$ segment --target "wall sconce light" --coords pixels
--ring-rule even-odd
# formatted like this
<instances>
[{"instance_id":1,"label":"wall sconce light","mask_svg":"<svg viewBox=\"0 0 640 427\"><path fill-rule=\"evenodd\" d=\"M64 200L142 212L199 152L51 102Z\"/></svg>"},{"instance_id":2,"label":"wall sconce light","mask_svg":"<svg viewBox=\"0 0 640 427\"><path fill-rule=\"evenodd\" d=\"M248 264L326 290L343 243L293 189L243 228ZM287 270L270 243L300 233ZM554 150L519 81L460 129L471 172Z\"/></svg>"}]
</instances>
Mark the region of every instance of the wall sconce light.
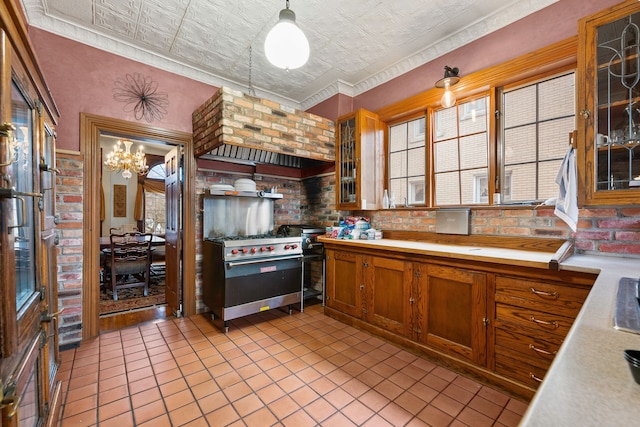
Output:
<instances>
[{"instance_id":1,"label":"wall sconce light","mask_svg":"<svg viewBox=\"0 0 640 427\"><path fill-rule=\"evenodd\" d=\"M282 68L287 70L299 68L305 64L309 57L309 44L305 35L295 22L295 13L289 9L289 0L286 0L286 8L280 11L278 23L273 27L267 35L264 45L265 53L268 60L277 67Z\"/></svg>"},{"instance_id":2,"label":"wall sconce light","mask_svg":"<svg viewBox=\"0 0 640 427\"><path fill-rule=\"evenodd\" d=\"M441 99L441 105L445 108L449 108L455 105L456 101L455 95L453 93L450 89L450 87L458 83L460 79L458 76L459 70L458 68L452 68L448 66L444 66L444 77L435 83L435 87L440 88L444 88L445 91Z\"/></svg>"}]
</instances>

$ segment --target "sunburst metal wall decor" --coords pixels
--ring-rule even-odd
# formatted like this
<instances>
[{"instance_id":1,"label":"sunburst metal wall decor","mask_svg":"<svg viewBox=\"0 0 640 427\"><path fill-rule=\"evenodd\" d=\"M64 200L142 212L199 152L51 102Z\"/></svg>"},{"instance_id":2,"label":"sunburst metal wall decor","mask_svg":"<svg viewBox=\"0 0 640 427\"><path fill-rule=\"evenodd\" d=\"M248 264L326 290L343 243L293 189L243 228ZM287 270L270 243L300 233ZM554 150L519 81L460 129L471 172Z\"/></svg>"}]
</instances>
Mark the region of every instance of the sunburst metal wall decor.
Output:
<instances>
[{"instance_id":1,"label":"sunburst metal wall decor","mask_svg":"<svg viewBox=\"0 0 640 427\"><path fill-rule=\"evenodd\" d=\"M115 82L114 95L114 100L126 103L124 111L129 112L133 112L137 121L143 118L148 122L156 120L161 120L167 113L167 108L169 104L167 93L157 91L158 86L157 82L152 81L150 77L146 77L139 73L127 74L122 78L118 78Z\"/></svg>"}]
</instances>

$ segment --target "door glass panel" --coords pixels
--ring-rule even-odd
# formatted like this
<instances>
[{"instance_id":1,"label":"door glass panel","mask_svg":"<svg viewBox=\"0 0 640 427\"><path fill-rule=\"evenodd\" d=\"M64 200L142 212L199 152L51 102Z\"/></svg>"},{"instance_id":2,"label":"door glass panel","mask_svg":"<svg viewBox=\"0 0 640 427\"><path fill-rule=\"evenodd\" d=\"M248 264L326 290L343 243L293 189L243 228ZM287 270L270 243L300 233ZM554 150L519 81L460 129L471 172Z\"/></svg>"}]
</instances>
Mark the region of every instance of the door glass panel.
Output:
<instances>
[{"instance_id":1,"label":"door glass panel","mask_svg":"<svg viewBox=\"0 0 640 427\"><path fill-rule=\"evenodd\" d=\"M37 369L33 369L29 377L25 388L20 400L18 411L19 425L20 427L27 426L36 426L40 420L39 413L39 400L37 390Z\"/></svg>"},{"instance_id":2,"label":"door glass panel","mask_svg":"<svg viewBox=\"0 0 640 427\"><path fill-rule=\"evenodd\" d=\"M595 157L594 165L597 191L637 189L640 185L640 159L637 148L640 144L640 60L640 12L631 15L597 28L597 61L596 70L597 88L596 92L597 102Z\"/></svg>"},{"instance_id":3,"label":"door glass panel","mask_svg":"<svg viewBox=\"0 0 640 427\"><path fill-rule=\"evenodd\" d=\"M35 232L33 214L33 197L22 197L18 199L13 199L14 205L11 231L14 239L16 282L16 302L18 311L35 291L36 287L34 258L35 254ZM33 134L32 111L21 92L13 82L12 84L12 122L15 127L14 136L12 174L12 184L17 192L33 192L34 186L33 171Z\"/></svg>"}]
</instances>

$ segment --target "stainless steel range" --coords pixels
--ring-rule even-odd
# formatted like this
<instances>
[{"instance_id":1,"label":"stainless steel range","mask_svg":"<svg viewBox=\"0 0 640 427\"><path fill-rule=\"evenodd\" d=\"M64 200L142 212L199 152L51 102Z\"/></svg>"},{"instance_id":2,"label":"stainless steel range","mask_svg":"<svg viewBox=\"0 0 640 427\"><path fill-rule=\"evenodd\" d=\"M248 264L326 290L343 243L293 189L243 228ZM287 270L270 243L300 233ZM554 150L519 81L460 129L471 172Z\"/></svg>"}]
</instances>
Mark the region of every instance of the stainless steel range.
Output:
<instances>
[{"instance_id":1,"label":"stainless steel range","mask_svg":"<svg viewBox=\"0 0 640 427\"><path fill-rule=\"evenodd\" d=\"M204 226L205 238L203 244L203 301L211 312L214 323L227 333L231 319L280 307L287 306L290 314L293 305L302 302L302 261L303 257L302 240L301 236L284 236L273 234L269 229L269 224L273 224L273 217L261 218L257 225L254 220L256 200L234 200L229 203L226 197L222 198L214 197L204 199ZM263 215L272 215L273 210L272 199L261 198L256 202L261 205L270 201L272 206L262 207L258 209ZM230 228L218 220L221 215L227 218L234 217L236 226ZM257 229L260 234L232 234L240 229L244 231ZM219 206L231 206L232 213ZM242 208L243 203L247 205L247 210ZM214 224L222 224L217 229Z\"/></svg>"}]
</instances>

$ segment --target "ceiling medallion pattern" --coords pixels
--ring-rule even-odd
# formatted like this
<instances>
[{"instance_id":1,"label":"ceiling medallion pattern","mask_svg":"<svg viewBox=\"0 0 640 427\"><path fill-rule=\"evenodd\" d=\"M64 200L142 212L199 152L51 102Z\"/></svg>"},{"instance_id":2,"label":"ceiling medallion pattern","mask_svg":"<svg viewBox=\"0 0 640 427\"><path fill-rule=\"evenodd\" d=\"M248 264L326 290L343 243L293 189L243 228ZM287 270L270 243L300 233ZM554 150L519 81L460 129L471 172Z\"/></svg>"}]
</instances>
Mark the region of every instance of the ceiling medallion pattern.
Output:
<instances>
[{"instance_id":1,"label":"ceiling medallion pattern","mask_svg":"<svg viewBox=\"0 0 640 427\"><path fill-rule=\"evenodd\" d=\"M167 113L167 108L169 104L167 92L158 92L158 83L152 80L147 75L146 77L139 73L127 74L123 77L115 80L114 100L125 103L124 112L133 112L136 120L140 120L144 118L149 123L155 120L161 120Z\"/></svg>"}]
</instances>

